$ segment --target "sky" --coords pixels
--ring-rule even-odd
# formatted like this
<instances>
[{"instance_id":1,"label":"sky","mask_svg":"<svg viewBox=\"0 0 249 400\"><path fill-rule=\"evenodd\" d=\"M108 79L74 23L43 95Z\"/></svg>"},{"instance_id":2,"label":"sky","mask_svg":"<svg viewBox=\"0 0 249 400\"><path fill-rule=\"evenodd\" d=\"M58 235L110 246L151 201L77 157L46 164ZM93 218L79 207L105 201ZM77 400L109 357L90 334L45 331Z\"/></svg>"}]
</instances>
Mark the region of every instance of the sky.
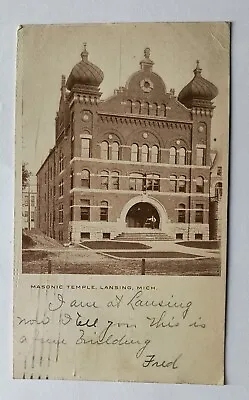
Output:
<instances>
[{"instance_id":1,"label":"sky","mask_svg":"<svg viewBox=\"0 0 249 400\"><path fill-rule=\"evenodd\" d=\"M40 25L26 26L20 32L22 39L22 45L18 54L19 66L17 77L17 84L21 94L21 108L22 112L21 125L17 133L22 135L22 159L28 163L29 170L35 175L55 141L55 116L58 109L60 95L61 75L65 74L67 78L74 65L81 60L80 54L83 49L83 43L86 42L89 55L89 60L101 68L104 73L104 79L100 87L103 99L113 94L114 89L124 85L132 73L140 69L139 63L143 56L144 47L151 47L151 58L154 62L153 71L158 73L163 79L166 85L167 91L174 87L177 96L180 91L192 78L197 59L199 59L203 77L211 81L218 87L219 93L214 102L215 108L212 123L212 147L219 150L227 149L229 126L228 112L229 108L229 49L229 26L225 23L139 23L137 24L96 24L74 25Z\"/></svg>"}]
</instances>

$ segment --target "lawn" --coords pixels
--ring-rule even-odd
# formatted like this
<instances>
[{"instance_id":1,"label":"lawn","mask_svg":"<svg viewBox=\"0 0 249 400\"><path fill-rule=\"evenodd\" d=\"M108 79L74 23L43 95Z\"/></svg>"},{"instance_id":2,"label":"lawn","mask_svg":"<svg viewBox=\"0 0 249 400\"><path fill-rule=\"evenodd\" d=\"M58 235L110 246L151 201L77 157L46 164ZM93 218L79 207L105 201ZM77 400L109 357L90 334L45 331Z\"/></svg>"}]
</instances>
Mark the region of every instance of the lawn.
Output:
<instances>
[{"instance_id":1,"label":"lawn","mask_svg":"<svg viewBox=\"0 0 249 400\"><path fill-rule=\"evenodd\" d=\"M184 253L168 251L169 252L157 251L143 252L139 251L135 252L117 252L113 251L111 252L104 252L104 254L111 255L122 258L133 258L138 259L145 258L192 258L201 257L187 253Z\"/></svg>"},{"instance_id":2,"label":"lawn","mask_svg":"<svg viewBox=\"0 0 249 400\"><path fill-rule=\"evenodd\" d=\"M131 250L142 249L150 249L151 247L141 243L133 242L111 241L105 240L107 241L83 241L82 244L83 245L91 249L102 250L102 249L109 250L114 249L118 250L119 249L124 250L128 250L133 249Z\"/></svg>"},{"instance_id":3,"label":"lawn","mask_svg":"<svg viewBox=\"0 0 249 400\"><path fill-rule=\"evenodd\" d=\"M40 250L23 250L23 262L22 269L23 273L36 274L47 274L51 267L51 274L81 274L104 275L141 275L141 259L119 259L111 258L102 254L98 254L92 251L84 249L72 249L67 249L46 251ZM196 258L195 260L191 254L191 259L165 259L160 258L156 259L146 259L145 264L145 275L194 276L214 276L220 275L220 258Z\"/></svg>"},{"instance_id":4,"label":"lawn","mask_svg":"<svg viewBox=\"0 0 249 400\"><path fill-rule=\"evenodd\" d=\"M206 249L215 249L215 250L220 248L220 242L218 241L206 241L200 240L202 241L187 241L179 242L175 243L177 244L188 247Z\"/></svg>"}]
</instances>

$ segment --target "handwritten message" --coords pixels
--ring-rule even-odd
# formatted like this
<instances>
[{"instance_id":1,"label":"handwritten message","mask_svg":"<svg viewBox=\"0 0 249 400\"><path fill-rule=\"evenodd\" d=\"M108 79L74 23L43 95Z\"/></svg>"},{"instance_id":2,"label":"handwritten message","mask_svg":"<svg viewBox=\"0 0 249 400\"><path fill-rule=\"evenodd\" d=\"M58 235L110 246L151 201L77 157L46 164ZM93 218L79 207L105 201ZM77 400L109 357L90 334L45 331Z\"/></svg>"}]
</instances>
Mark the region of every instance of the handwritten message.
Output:
<instances>
[{"instance_id":1,"label":"handwritten message","mask_svg":"<svg viewBox=\"0 0 249 400\"><path fill-rule=\"evenodd\" d=\"M174 371L180 369L185 357L183 350L173 349L173 353L165 344L168 336L172 339L176 333L182 330L184 334L191 336L192 332L201 332L207 330L207 322L203 316L198 313L195 303L189 298L181 298L171 293L165 293L164 297L160 291L158 294L155 287L118 287L113 287L77 286L69 286L65 289L62 285L52 288L32 285L32 296L37 299L37 307L25 309L15 315L16 342L25 355L25 364L29 358L34 368L39 357L40 366L47 361L48 367L52 363L58 363L63 353L73 349L76 353L87 354L89 348L95 348L94 354L96 355L100 348L105 349L105 354L109 354L109 349L117 351L116 358L122 353L128 354L132 363L143 369L162 369ZM99 291L105 291L105 296L100 296Z\"/></svg>"}]
</instances>

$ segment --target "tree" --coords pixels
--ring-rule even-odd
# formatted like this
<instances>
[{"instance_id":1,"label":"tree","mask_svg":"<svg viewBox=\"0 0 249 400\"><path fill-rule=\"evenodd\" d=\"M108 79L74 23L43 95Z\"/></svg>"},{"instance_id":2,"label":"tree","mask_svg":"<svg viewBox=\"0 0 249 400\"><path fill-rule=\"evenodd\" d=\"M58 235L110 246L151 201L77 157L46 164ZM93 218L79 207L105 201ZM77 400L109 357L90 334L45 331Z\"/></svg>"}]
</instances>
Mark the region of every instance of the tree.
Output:
<instances>
[{"instance_id":1,"label":"tree","mask_svg":"<svg viewBox=\"0 0 249 400\"><path fill-rule=\"evenodd\" d=\"M29 180L31 173L32 172L28 171L27 167L27 163L22 163L22 189L24 189L28 186L29 182Z\"/></svg>"}]
</instances>

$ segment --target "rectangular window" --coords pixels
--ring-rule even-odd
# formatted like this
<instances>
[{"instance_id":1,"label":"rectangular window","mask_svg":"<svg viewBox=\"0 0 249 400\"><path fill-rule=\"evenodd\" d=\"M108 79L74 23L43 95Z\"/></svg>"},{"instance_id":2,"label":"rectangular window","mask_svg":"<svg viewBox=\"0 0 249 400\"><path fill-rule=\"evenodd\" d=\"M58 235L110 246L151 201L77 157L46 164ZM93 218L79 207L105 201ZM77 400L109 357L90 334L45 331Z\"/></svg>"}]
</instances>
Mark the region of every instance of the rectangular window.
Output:
<instances>
[{"instance_id":1,"label":"rectangular window","mask_svg":"<svg viewBox=\"0 0 249 400\"><path fill-rule=\"evenodd\" d=\"M81 220L90 221L90 200L81 200L81 204L84 204L80 207L81 219Z\"/></svg>"},{"instance_id":2,"label":"rectangular window","mask_svg":"<svg viewBox=\"0 0 249 400\"><path fill-rule=\"evenodd\" d=\"M146 186L146 179L143 175L138 173L136 175L135 173L131 175L129 181L129 188L130 190L141 191L145 190Z\"/></svg>"},{"instance_id":3,"label":"rectangular window","mask_svg":"<svg viewBox=\"0 0 249 400\"><path fill-rule=\"evenodd\" d=\"M205 153L204 148L201 148L197 147L196 154L196 164L200 166L206 165L205 164Z\"/></svg>"},{"instance_id":4,"label":"rectangular window","mask_svg":"<svg viewBox=\"0 0 249 400\"><path fill-rule=\"evenodd\" d=\"M153 174L151 175L147 175L146 180L146 190L156 191L160 191L160 176L158 175Z\"/></svg>"},{"instance_id":5,"label":"rectangular window","mask_svg":"<svg viewBox=\"0 0 249 400\"><path fill-rule=\"evenodd\" d=\"M88 232L81 232L81 240L88 239L90 239L90 233Z\"/></svg>"},{"instance_id":6,"label":"rectangular window","mask_svg":"<svg viewBox=\"0 0 249 400\"><path fill-rule=\"evenodd\" d=\"M34 207L35 205L35 197L33 194L31 197L31 206Z\"/></svg>"},{"instance_id":7,"label":"rectangular window","mask_svg":"<svg viewBox=\"0 0 249 400\"><path fill-rule=\"evenodd\" d=\"M84 138L82 138L81 141L81 157L86 158L90 158L90 139Z\"/></svg>"},{"instance_id":8,"label":"rectangular window","mask_svg":"<svg viewBox=\"0 0 249 400\"><path fill-rule=\"evenodd\" d=\"M62 179L59 184L59 197L63 196L64 190L64 182Z\"/></svg>"},{"instance_id":9,"label":"rectangular window","mask_svg":"<svg viewBox=\"0 0 249 400\"><path fill-rule=\"evenodd\" d=\"M62 152L61 152L59 156L59 172L62 172L64 169L64 156Z\"/></svg>"},{"instance_id":10,"label":"rectangular window","mask_svg":"<svg viewBox=\"0 0 249 400\"><path fill-rule=\"evenodd\" d=\"M33 223L34 219L34 211L31 211L31 220Z\"/></svg>"},{"instance_id":11,"label":"rectangular window","mask_svg":"<svg viewBox=\"0 0 249 400\"><path fill-rule=\"evenodd\" d=\"M195 222L198 223L203 223L204 211L203 212L204 207L203 204L196 204L196 205Z\"/></svg>"},{"instance_id":12,"label":"rectangular window","mask_svg":"<svg viewBox=\"0 0 249 400\"><path fill-rule=\"evenodd\" d=\"M70 200L70 221L73 221L73 200Z\"/></svg>"},{"instance_id":13,"label":"rectangular window","mask_svg":"<svg viewBox=\"0 0 249 400\"><path fill-rule=\"evenodd\" d=\"M183 240L183 233L176 233L176 239L179 240Z\"/></svg>"},{"instance_id":14,"label":"rectangular window","mask_svg":"<svg viewBox=\"0 0 249 400\"><path fill-rule=\"evenodd\" d=\"M202 240L203 239L203 235L201 234L195 234L195 240Z\"/></svg>"},{"instance_id":15,"label":"rectangular window","mask_svg":"<svg viewBox=\"0 0 249 400\"><path fill-rule=\"evenodd\" d=\"M64 218L63 213L63 204L60 204L59 207L59 223L63 223L63 216Z\"/></svg>"},{"instance_id":16,"label":"rectangular window","mask_svg":"<svg viewBox=\"0 0 249 400\"><path fill-rule=\"evenodd\" d=\"M25 195L25 206L28 206L29 202L29 196L27 195Z\"/></svg>"},{"instance_id":17,"label":"rectangular window","mask_svg":"<svg viewBox=\"0 0 249 400\"><path fill-rule=\"evenodd\" d=\"M110 233L103 233L103 239L110 239Z\"/></svg>"},{"instance_id":18,"label":"rectangular window","mask_svg":"<svg viewBox=\"0 0 249 400\"><path fill-rule=\"evenodd\" d=\"M179 192L181 192L185 193L186 191L186 178L185 176L181 176L179 177L179 181L178 188Z\"/></svg>"}]
</instances>

